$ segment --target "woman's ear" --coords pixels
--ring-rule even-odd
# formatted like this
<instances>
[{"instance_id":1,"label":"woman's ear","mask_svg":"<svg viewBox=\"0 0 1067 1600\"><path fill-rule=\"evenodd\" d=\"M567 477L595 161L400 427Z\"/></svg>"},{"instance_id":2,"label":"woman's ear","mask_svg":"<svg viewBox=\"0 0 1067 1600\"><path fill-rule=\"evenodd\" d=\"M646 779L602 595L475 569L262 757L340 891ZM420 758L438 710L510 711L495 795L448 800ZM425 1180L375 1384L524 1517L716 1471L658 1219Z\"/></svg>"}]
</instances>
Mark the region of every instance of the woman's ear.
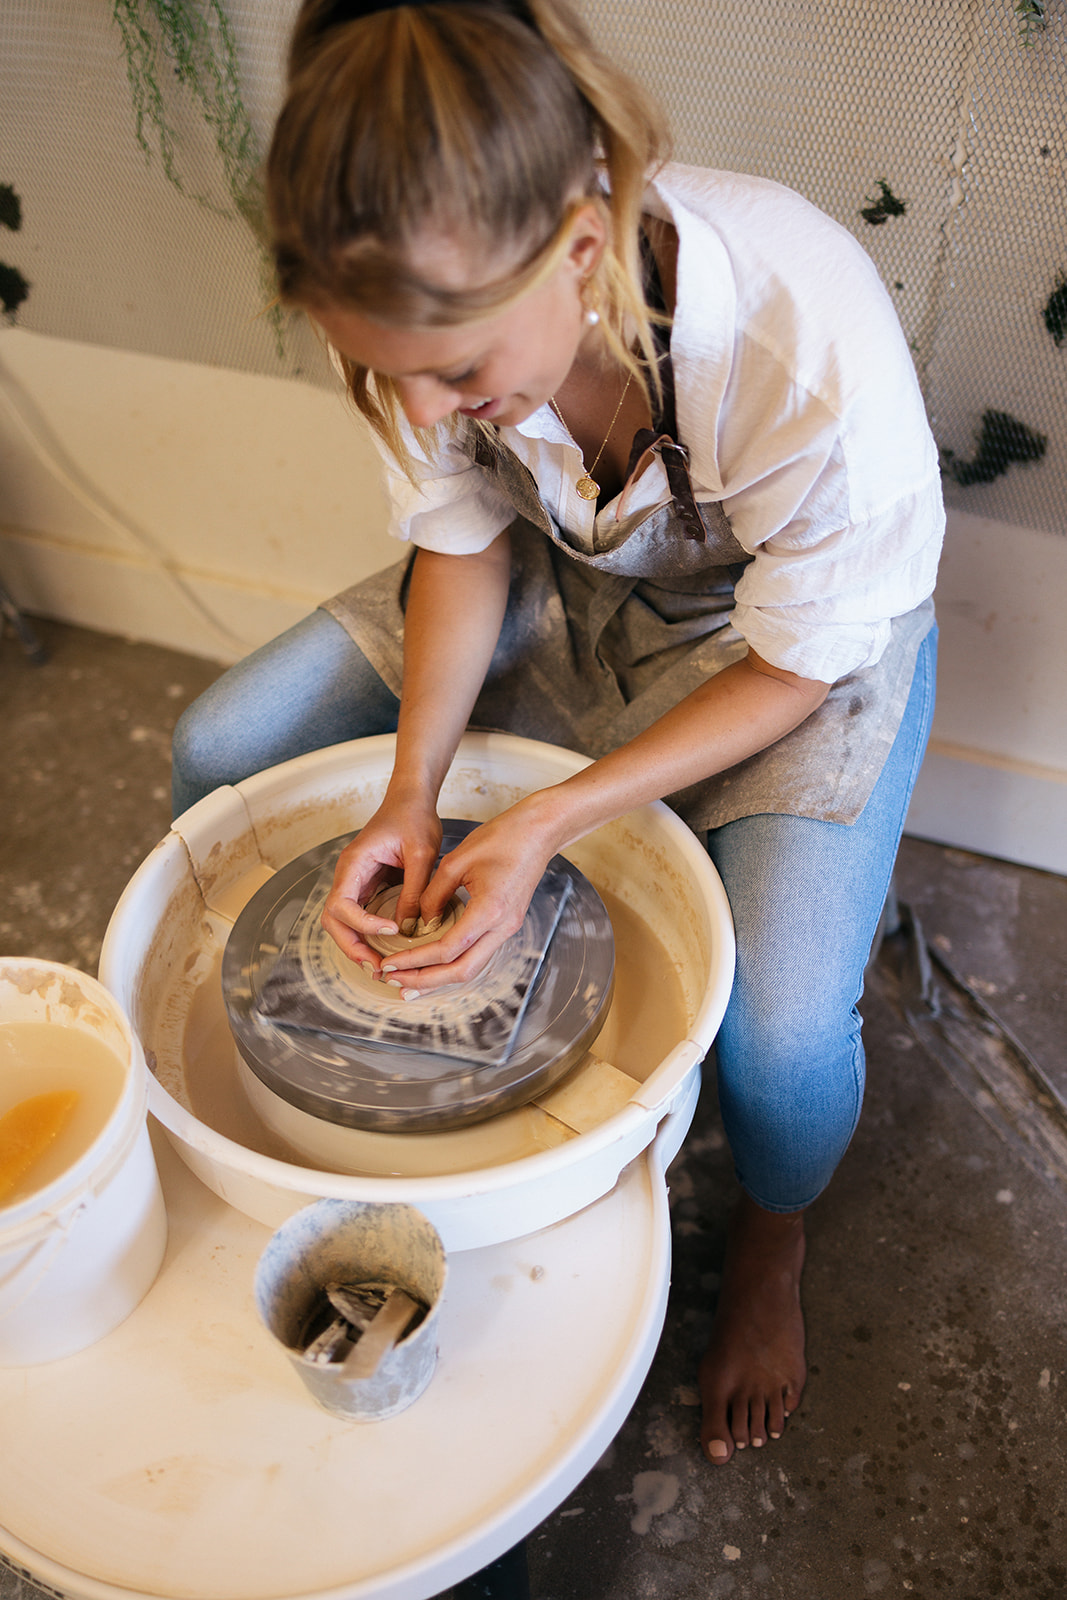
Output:
<instances>
[{"instance_id":1,"label":"woman's ear","mask_svg":"<svg viewBox=\"0 0 1067 1600\"><path fill-rule=\"evenodd\" d=\"M592 200L578 207L572 219L570 239L566 260L581 283L586 280L596 271L607 243L608 231L605 219L601 211Z\"/></svg>"}]
</instances>

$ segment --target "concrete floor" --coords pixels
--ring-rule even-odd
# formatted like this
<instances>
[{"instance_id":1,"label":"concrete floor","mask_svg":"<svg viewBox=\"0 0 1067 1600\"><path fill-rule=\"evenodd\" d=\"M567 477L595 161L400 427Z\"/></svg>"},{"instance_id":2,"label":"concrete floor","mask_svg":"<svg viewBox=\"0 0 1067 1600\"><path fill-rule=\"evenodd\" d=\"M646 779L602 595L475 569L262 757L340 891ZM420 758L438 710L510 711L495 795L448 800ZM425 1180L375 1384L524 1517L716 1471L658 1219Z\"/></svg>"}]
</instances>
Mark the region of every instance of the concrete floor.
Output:
<instances>
[{"instance_id":1,"label":"concrete floor","mask_svg":"<svg viewBox=\"0 0 1067 1600\"><path fill-rule=\"evenodd\" d=\"M1067 1456L1061 1408L1067 1398L1067 1111L1067 1046L1063 1033L1067 937L1067 879L908 838L897 871L904 921L871 970L864 1007L870 1083L862 1124L830 1190L812 1210L806 1293L811 1374L805 1400L782 1441L713 1471L698 1454L694 1366L707 1334L731 1193L731 1173L710 1085L671 1178L676 1257L669 1314L658 1355L634 1411L597 1468L528 1541L533 1600L843 1600L874 1595L987 1600L999 1595L1059 1600L1067 1593ZM167 828L168 738L177 713L216 673L209 663L47 622L39 627L52 652L44 667L29 666L10 634L0 641L0 692L5 740L0 865L0 950L67 961L93 972L109 913L134 868ZM44 1591L0 1569L0 1600L33 1600Z\"/></svg>"}]
</instances>

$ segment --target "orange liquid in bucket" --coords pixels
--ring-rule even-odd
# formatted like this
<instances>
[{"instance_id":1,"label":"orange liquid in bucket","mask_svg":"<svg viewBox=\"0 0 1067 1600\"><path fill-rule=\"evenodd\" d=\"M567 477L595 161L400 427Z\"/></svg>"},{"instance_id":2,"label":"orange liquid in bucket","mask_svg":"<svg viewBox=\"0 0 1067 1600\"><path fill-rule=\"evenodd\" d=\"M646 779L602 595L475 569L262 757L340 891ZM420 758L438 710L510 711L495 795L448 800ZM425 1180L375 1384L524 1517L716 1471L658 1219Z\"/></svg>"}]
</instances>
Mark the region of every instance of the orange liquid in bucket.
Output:
<instances>
[{"instance_id":1,"label":"orange liquid in bucket","mask_svg":"<svg viewBox=\"0 0 1067 1600\"><path fill-rule=\"evenodd\" d=\"M123 1064L103 1041L78 1028L43 1022L14 1022L0 1025L0 1208L16 1204L57 1178L78 1160L104 1129L120 1099L125 1079Z\"/></svg>"},{"instance_id":2,"label":"orange liquid in bucket","mask_svg":"<svg viewBox=\"0 0 1067 1600\"><path fill-rule=\"evenodd\" d=\"M23 1179L27 1177L32 1186L33 1167L40 1161L68 1121L79 1100L78 1092L59 1090L34 1096L19 1103L0 1118L0 1202L5 1201Z\"/></svg>"}]
</instances>

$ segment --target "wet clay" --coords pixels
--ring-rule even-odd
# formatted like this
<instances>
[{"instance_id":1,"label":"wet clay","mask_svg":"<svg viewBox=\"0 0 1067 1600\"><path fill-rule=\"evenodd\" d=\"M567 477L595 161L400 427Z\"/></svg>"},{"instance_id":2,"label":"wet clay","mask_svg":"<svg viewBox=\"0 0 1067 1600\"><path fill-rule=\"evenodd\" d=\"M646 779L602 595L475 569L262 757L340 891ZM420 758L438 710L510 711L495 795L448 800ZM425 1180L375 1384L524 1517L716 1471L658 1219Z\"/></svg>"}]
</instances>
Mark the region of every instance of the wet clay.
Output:
<instances>
[{"instance_id":1,"label":"wet clay","mask_svg":"<svg viewBox=\"0 0 1067 1600\"><path fill-rule=\"evenodd\" d=\"M407 926L401 925L397 934L378 933L368 934L365 942L383 956L389 956L440 939L452 929L464 910L463 902L453 895L441 915L426 922L420 916L412 927L410 918ZM390 885L381 890L368 902L366 910L377 916L398 922L395 913L402 889L402 885Z\"/></svg>"},{"instance_id":2,"label":"wet clay","mask_svg":"<svg viewBox=\"0 0 1067 1600\"><path fill-rule=\"evenodd\" d=\"M613 1000L592 1052L641 1083L687 1032L688 1020L678 973L660 940L624 901L598 888L611 920L615 940L616 968ZM245 1093L222 995L219 956L192 995L182 1041L180 1081L174 1084L168 1073L168 1088L201 1122L248 1149L306 1167L313 1166L264 1124ZM513 1161L567 1141L574 1133L532 1105L451 1133L385 1134L350 1130L353 1152L364 1175L398 1176L433 1175L469 1171Z\"/></svg>"}]
</instances>

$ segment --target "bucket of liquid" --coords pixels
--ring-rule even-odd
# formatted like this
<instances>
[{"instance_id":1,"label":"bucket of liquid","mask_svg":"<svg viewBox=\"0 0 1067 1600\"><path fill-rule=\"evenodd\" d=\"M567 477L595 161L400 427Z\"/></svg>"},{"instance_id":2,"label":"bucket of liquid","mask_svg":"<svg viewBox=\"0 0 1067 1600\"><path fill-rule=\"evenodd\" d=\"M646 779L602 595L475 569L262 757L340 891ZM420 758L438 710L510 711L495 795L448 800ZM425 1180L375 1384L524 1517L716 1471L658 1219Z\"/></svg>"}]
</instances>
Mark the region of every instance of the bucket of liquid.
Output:
<instances>
[{"instance_id":1,"label":"bucket of liquid","mask_svg":"<svg viewBox=\"0 0 1067 1600\"><path fill-rule=\"evenodd\" d=\"M0 1367L34 1365L74 1354L109 1333L138 1305L157 1275L166 1242L166 1214L146 1125L147 1077L142 1051L120 1006L98 982L73 968L30 958L0 958Z\"/></svg>"}]
</instances>

